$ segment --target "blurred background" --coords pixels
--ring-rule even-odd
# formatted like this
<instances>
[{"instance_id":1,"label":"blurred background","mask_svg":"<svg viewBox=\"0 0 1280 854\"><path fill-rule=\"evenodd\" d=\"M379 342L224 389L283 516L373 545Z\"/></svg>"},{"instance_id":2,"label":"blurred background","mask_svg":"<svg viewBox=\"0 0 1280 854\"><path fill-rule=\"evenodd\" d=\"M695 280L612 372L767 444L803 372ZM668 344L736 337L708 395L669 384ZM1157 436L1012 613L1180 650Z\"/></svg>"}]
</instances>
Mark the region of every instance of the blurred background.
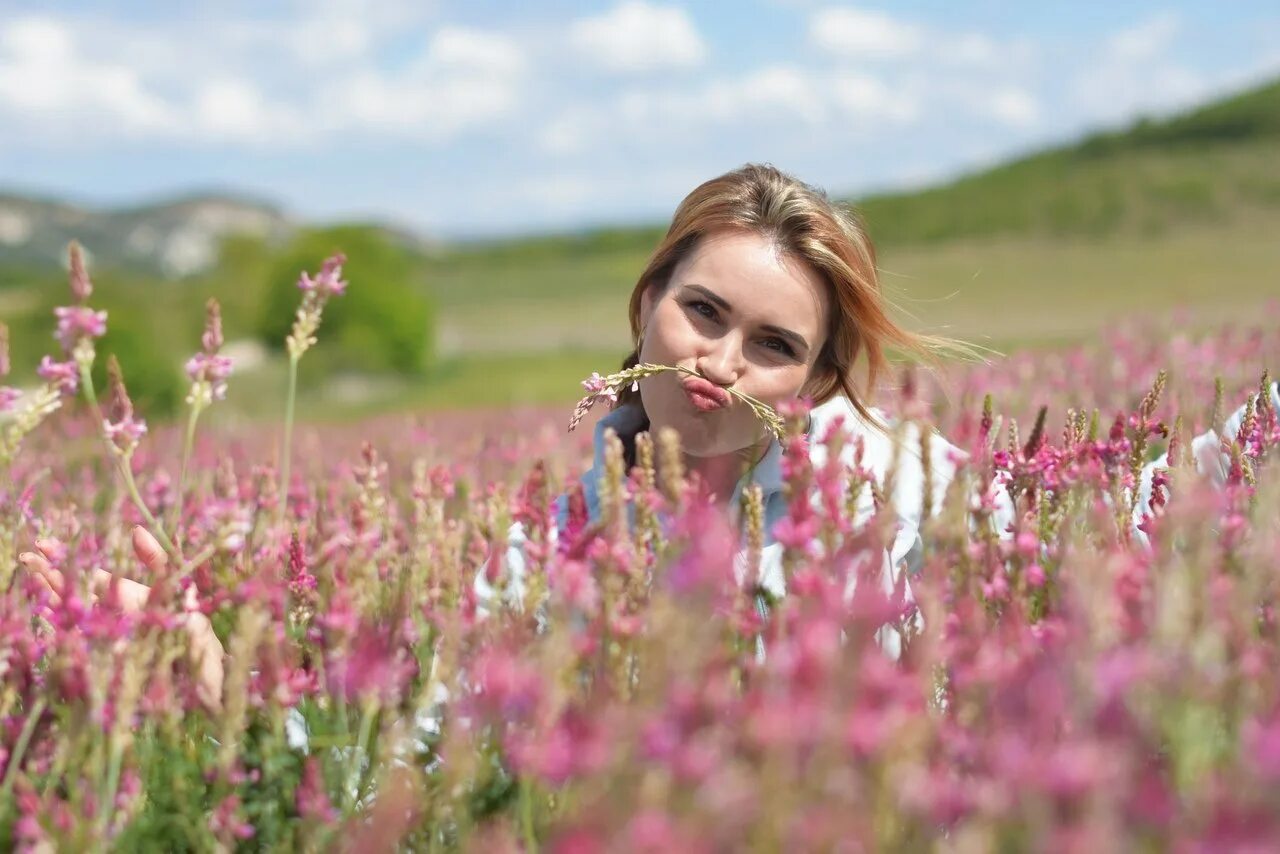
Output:
<instances>
[{"instance_id":1,"label":"blurred background","mask_svg":"<svg viewBox=\"0 0 1280 854\"><path fill-rule=\"evenodd\" d=\"M628 349L625 300L677 202L699 182L749 161L770 161L860 209L879 248L883 281L911 326L1004 350L1085 340L1115 318L1175 316L1184 327L1252 319L1280 287L1280 9L1274 2L1073 4L902 2L874 5L772 0L749 2L406 2L0 2L0 316L11 328L15 381L21 385L53 343L51 308L66 301L65 248L71 238L83 243L111 331L99 351L116 353L144 413L155 421L179 408L186 390L181 364L198 346L205 298L219 297L236 366L226 411L245 418L278 418L284 373L281 347L297 301L296 277L338 248L348 254L349 294L330 305L317 349L301 362L304 417L344 419L387 410L476 408L572 401L589 371L613 369Z\"/></svg>"}]
</instances>

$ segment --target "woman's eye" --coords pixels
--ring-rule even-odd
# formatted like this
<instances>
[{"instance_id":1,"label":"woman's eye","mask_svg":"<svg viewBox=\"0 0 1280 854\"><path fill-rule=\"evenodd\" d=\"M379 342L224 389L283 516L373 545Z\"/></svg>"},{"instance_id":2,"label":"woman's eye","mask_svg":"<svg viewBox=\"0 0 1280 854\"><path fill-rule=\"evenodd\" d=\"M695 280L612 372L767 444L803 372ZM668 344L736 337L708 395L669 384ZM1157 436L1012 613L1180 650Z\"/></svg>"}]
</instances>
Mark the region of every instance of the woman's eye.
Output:
<instances>
[{"instance_id":1,"label":"woman's eye","mask_svg":"<svg viewBox=\"0 0 1280 854\"><path fill-rule=\"evenodd\" d=\"M795 353L794 349L787 342L780 338L774 337L763 340L766 348L774 350L785 355L794 357Z\"/></svg>"},{"instance_id":2,"label":"woman's eye","mask_svg":"<svg viewBox=\"0 0 1280 854\"><path fill-rule=\"evenodd\" d=\"M688 304L694 311L709 319L713 319L717 316L715 308L705 301L695 300Z\"/></svg>"}]
</instances>

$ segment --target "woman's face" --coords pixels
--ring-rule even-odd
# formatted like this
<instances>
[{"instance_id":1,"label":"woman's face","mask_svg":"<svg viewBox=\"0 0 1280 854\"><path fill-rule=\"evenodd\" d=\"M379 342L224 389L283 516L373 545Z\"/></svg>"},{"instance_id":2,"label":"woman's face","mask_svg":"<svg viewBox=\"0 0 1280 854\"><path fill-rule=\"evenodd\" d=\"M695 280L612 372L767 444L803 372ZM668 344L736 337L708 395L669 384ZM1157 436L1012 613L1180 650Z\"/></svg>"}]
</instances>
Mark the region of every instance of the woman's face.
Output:
<instances>
[{"instance_id":1,"label":"woman's face","mask_svg":"<svg viewBox=\"0 0 1280 854\"><path fill-rule=\"evenodd\" d=\"M800 260L781 254L770 239L750 232L728 231L707 234L673 271L667 288L659 294L653 287L641 296L642 339L640 361L687 367L723 389L732 388L774 406L799 395L825 343L830 306L823 277ZM764 440L765 429L749 408L732 397L728 406L713 407L706 397L688 389L689 377L668 371L640 381L640 395L654 432L667 426L679 431L685 453L702 458L739 452Z\"/></svg>"}]
</instances>

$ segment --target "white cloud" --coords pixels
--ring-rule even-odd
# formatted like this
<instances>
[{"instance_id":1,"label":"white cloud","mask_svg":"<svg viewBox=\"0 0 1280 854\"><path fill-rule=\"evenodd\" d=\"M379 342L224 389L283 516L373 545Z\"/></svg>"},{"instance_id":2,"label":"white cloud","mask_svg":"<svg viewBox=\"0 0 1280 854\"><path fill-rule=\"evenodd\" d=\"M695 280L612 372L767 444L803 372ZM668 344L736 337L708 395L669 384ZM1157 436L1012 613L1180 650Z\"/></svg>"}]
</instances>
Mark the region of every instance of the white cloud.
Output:
<instances>
[{"instance_id":1,"label":"white cloud","mask_svg":"<svg viewBox=\"0 0 1280 854\"><path fill-rule=\"evenodd\" d=\"M431 41L425 57L427 67L433 68L469 71L487 75L512 75L521 72L525 66L525 57L521 48L513 39L497 33L468 28L451 26L442 28L436 32Z\"/></svg>"},{"instance_id":2,"label":"white cloud","mask_svg":"<svg viewBox=\"0 0 1280 854\"><path fill-rule=\"evenodd\" d=\"M574 21L569 25L569 44L582 56L604 69L617 72L639 72L670 68L685 68L698 66L704 62L707 52L705 44L687 13L678 7L653 5L642 0L626 0L604 14Z\"/></svg>"},{"instance_id":3,"label":"white cloud","mask_svg":"<svg viewBox=\"0 0 1280 854\"><path fill-rule=\"evenodd\" d=\"M808 125L820 124L827 117L828 105L820 86L801 69L792 66L776 65L760 69L742 77L716 81L689 99L688 110L692 118L704 112L722 121L732 122L750 119L766 123L796 120Z\"/></svg>"},{"instance_id":4,"label":"white cloud","mask_svg":"<svg viewBox=\"0 0 1280 854\"><path fill-rule=\"evenodd\" d=\"M591 150L617 145L621 141L680 145L692 139L709 139L722 130L746 128L754 138L780 131L784 137L793 133L874 133L877 129L910 125L923 116L916 87L892 87L874 75L814 70L794 65L774 64L737 76L716 77L686 88L651 87L634 88L607 101L572 106L551 118L540 130L536 138L544 154L579 156Z\"/></svg>"},{"instance_id":5,"label":"white cloud","mask_svg":"<svg viewBox=\"0 0 1280 854\"><path fill-rule=\"evenodd\" d=\"M520 44L499 32L444 26L425 38L419 51L390 68L380 63L372 41L385 25L355 20L343 4L330 2L292 21L221 20L195 32L189 22L171 21L129 26L87 18L26 17L0 24L0 123L32 145L38 140L61 144L107 144L112 138L147 139L193 145L314 146L338 134L395 134L439 142L507 117L518 107L527 64Z\"/></svg>"},{"instance_id":6,"label":"white cloud","mask_svg":"<svg viewBox=\"0 0 1280 854\"><path fill-rule=\"evenodd\" d=\"M222 78L209 81L200 87L195 100L193 115L196 124L202 133L220 139L252 143L276 143L280 136L295 132L301 125L301 118L284 105L271 105L266 102L261 92L246 80L231 78Z\"/></svg>"},{"instance_id":7,"label":"white cloud","mask_svg":"<svg viewBox=\"0 0 1280 854\"><path fill-rule=\"evenodd\" d=\"M837 74L830 82L831 97L848 117L862 120L881 121L896 123L911 123L921 117L921 106L915 93L904 90L893 91L880 79L864 74L846 74Z\"/></svg>"},{"instance_id":8,"label":"white cloud","mask_svg":"<svg viewBox=\"0 0 1280 854\"><path fill-rule=\"evenodd\" d=\"M387 131L424 139L440 141L505 118L519 106L525 58L517 43L501 34L469 28L445 27L436 32L417 59L409 63L403 73L391 74L368 70L347 77L335 85L333 106L327 121L341 129Z\"/></svg>"},{"instance_id":9,"label":"white cloud","mask_svg":"<svg viewBox=\"0 0 1280 854\"><path fill-rule=\"evenodd\" d=\"M0 116L25 117L38 124L69 124L80 133L101 128L103 120L109 120L118 132L128 135L172 128L176 119L170 107L150 89L126 63L96 61L83 55L72 31L54 18L29 17L13 20L0 33ZM24 125L9 118L10 132Z\"/></svg>"},{"instance_id":10,"label":"white cloud","mask_svg":"<svg viewBox=\"0 0 1280 854\"><path fill-rule=\"evenodd\" d=\"M1181 26L1180 18L1174 12L1164 12L1155 15L1136 25L1116 33L1107 40L1106 48L1108 56L1115 61L1128 62L1148 61L1166 53L1179 33Z\"/></svg>"},{"instance_id":11,"label":"white cloud","mask_svg":"<svg viewBox=\"0 0 1280 854\"><path fill-rule=\"evenodd\" d=\"M979 109L988 115L1013 128L1028 128L1034 126L1040 118L1039 103L1033 95L1024 89L1013 87L1007 87L989 93L979 104Z\"/></svg>"},{"instance_id":12,"label":"white cloud","mask_svg":"<svg viewBox=\"0 0 1280 854\"><path fill-rule=\"evenodd\" d=\"M507 116L518 104L517 91L513 81L466 77L450 79L426 77L397 78L370 73L364 73L347 78L335 86L328 114L322 122L331 131L390 132L410 137L440 142Z\"/></svg>"},{"instance_id":13,"label":"white cloud","mask_svg":"<svg viewBox=\"0 0 1280 854\"><path fill-rule=\"evenodd\" d=\"M809 38L814 45L829 53L852 59L878 59L907 57L919 53L925 42L924 32L918 26L892 17L882 12L843 7L835 7L817 11L811 16L809 24Z\"/></svg>"},{"instance_id":14,"label":"white cloud","mask_svg":"<svg viewBox=\"0 0 1280 854\"><path fill-rule=\"evenodd\" d=\"M821 52L843 62L869 62L911 61L915 66L931 69L936 74L940 65L1007 71L1014 66L1025 66L1035 55L1034 45L1025 38L996 39L982 32L937 29L912 21L894 17L884 12L845 7L829 7L812 12L808 22L808 42Z\"/></svg>"},{"instance_id":15,"label":"white cloud","mask_svg":"<svg viewBox=\"0 0 1280 854\"><path fill-rule=\"evenodd\" d=\"M1087 122L1114 122L1131 116L1137 112L1164 112L1186 106L1206 96L1211 88L1211 81L1203 74L1188 66L1174 48L1182 25L1177 15L1162 13L1149 17L1106 38L1098 61L1084 64L1069 83L1069 97Z\"/></svg>"}]
</instances>

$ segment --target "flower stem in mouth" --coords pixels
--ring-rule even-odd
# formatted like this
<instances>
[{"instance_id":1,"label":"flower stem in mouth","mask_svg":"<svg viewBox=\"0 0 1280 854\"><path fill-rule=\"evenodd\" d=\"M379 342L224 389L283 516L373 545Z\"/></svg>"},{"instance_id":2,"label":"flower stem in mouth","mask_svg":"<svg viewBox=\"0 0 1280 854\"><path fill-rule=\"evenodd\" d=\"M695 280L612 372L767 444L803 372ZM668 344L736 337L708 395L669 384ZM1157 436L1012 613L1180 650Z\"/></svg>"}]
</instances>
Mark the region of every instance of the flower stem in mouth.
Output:
<instances>
[{"instance_id":1,"label":"flower stem in mouth","mask_svg":"<svg viewBox=\"0 0 1280 854\"><path fill-rule=\"evenodd\" d=\"M706 377L689 368L648 363L642 363L624 370L605 376L595 373L582 384L589 394L581 399L575 408L568 427L569 431L573 431L596 402L603 398L615 402L618 392L629 384L636 388L640 379L669 371L673 371L709 382ZM782 418L771 406L751 396L731 388L723 389L728 395L741 401L763 422L773 437L780 440L784 433L785 426ZM698 392L691 392L709 398L713 396Z\"/></svg>"}]
</instances>

